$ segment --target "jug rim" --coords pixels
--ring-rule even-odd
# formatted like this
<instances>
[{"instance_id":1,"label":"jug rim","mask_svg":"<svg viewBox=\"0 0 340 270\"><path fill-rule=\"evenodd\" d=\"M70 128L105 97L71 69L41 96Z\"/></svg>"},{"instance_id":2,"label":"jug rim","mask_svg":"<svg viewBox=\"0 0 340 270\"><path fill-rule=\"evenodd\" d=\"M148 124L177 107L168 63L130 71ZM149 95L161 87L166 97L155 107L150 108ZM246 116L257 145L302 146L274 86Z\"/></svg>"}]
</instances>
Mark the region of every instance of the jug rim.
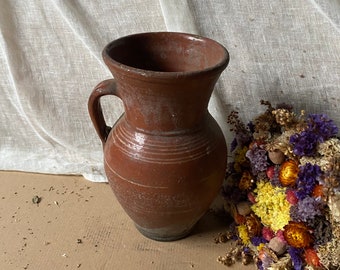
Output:
<instances>
[{"instance_id":1,"label":"jug rim","mask_svg":"<svg viewBox=\"0 0 340 270\"><path fill-rule=\"evenodd\" d=\"M147 77L170 78L174 77L176 78L199 75L211 73L220 73L228 66L230 58L228 50L220 43L210 38L194 34L182 32L143 32L124 36L112 41L105 46L102 52L102 56L105 62L109 68L111 67L116 70L118 69L132 75L133 74L138 76ZM195 42L210 43L210 44L218 47L222 51L222 56L220 60L214 65L204 68L196 70L186 71L162 71L146 69L141 68L128 65L120 62L114 59L109 55L112 48L116 46L125 40L130 39L136 37L149 36L153 35L168 35L169 37L174 36L185 38L191 40Z\"/></svg>"}]
</instances>

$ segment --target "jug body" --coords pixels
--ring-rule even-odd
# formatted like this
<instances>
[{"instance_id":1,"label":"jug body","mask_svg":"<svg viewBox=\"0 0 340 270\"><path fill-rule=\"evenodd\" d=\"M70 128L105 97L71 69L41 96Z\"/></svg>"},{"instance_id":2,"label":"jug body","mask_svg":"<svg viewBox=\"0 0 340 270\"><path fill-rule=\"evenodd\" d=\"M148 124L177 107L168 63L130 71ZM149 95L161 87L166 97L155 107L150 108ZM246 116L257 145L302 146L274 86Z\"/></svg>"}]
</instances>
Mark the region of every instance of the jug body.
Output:
<instances>
[{"instance_id":1,"label":"jug body","mask_svg":"<svg viewBox=\"0 0 340 270\"><path fill-rule=\"evenodd\" d=\"M227 149L222 131L207 109L209 100L215 84L221 73L227 66L229 58L225 48L213 40L183 33L157 32L132 35L119 39L107 45L103 52L103 59L115 78L100 83L93 91L89 100L89 112L96 130L103 144L105 172L111 187L117 199L142 234L152 239L163 241L172 241L186 236L207 210L219 191L224 178L227 161ZM106 126L100 106L100 98L105 95L114 95L122 99L125 112L112 128Z\"/></svg>"}]
</instances>

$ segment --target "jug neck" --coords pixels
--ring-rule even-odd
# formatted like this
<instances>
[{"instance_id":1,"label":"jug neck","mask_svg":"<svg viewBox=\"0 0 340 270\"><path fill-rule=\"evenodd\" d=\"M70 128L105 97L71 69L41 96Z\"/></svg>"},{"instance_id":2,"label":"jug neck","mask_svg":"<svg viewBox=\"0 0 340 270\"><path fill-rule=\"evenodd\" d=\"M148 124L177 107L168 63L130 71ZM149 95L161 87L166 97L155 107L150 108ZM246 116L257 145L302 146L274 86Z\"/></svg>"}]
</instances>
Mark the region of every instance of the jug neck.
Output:
<instances>
[{"instance_id":1,"label":"jug neck","mask_svg":"<svg viewBox=\"0 0 340 270\"><path fill-rule=\"evenodd\" d=\"M123 101L125 112L124 118L129 125L137 129L147 133L179 133L198 128L204 122L204 118L208 115L208 103L219 74L215 74L212 76L197 76L178 78L139 78L123 76L118 74L114 74L117 84L117 88L119 96Z\"/></svg>"}]
</instances>

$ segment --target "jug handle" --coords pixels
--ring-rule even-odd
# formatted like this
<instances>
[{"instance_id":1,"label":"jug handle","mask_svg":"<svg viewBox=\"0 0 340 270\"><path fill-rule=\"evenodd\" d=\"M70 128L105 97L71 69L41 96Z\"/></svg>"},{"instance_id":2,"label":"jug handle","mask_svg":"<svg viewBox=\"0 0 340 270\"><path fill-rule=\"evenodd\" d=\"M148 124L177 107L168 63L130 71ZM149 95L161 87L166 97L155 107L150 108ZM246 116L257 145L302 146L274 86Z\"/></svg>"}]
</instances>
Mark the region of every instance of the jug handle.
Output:
<instances>
[{"instance_id":1,"label":"jug handle","mask_svg":"<svg viewBox=\"0 0 340 270\"><path fill-rule=\"evenodd\" d=\"M107 95L114 95L118 97L116 86L116 83L114 79L109 79L103 81L96 86L93 90L89 98L88 103L88 109L91 120L98 135L101 140L103 145L104 145L107 139L111 129L111 127L107 126L103 115L102 108L100 102L100 97Z\"/></svg>"}]
</instances>

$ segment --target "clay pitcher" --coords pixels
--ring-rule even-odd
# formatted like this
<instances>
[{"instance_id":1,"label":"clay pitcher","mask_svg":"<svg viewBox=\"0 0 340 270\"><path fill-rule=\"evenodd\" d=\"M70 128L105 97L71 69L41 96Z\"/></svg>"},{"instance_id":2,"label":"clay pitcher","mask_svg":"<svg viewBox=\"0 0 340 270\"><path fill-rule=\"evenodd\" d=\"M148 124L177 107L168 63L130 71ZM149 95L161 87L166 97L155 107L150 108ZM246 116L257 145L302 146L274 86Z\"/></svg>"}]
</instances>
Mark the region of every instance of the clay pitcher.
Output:
<instances>
[{"instance_id":1,"label":"clay pitcher","mask_svg":"<svg viewBox=\"0 0 340 270\"><path fill-rule=\"evenodd\" d=\"M97 85L90 96L88 105L90 117L103 145L105 170L110 186L122 207L134 222L138 230L145 236L155 240L168 241L179 239L189 234L195 224L206 212L219 191L225 174L227 152L225 140L220 128L208 111L208 103L216 82L229 61L228 51L221 45L210 39L185 33L155 32L137 34L124 37L109 43L103 50L103 59L114 78L104 81ZM106 125L99 99L106 95L114 95L122 100L125 112L111 129Z\"/></svg>"}]
</instances>

